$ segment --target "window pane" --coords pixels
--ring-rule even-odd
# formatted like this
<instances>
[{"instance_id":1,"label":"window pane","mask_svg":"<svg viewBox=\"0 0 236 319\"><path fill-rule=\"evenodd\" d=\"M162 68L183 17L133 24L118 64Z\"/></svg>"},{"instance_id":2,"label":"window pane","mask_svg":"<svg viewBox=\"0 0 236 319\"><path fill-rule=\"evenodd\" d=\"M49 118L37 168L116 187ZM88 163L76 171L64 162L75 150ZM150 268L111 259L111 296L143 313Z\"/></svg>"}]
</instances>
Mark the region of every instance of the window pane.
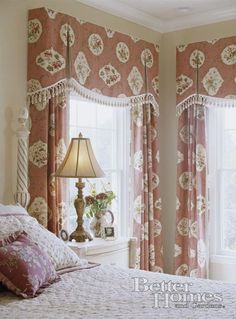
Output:
<instances>
[{"instance_id":1,"label":"window pane","mask_svg":"<svg viewBox=\"0 0 236 319\"><path fill-rule=\"evenodd\" d=\"M231 167L236 167L236 131L234 130L226 130L224 136L224 154L223 159L224 157L224 167L233 168Z\"/></svg>"},{"instance_id":2,"label":"window pane","mask_svg":"<svg viewBox=\"0 0 236 319\"><path fill-rule=\"evenodd\" d=\"M115 163L112 162L113 155L116 156L116 148L113 144L113 135L114 133L110 131L104 130L97 130L96 138L97 140L97 154L97 160L101 163L102 163L104 169L115 169Z\"/></svg>"},{"instance_id":3,"label":"window pane","mask_svg":"<svg viewBox=\"0 0 236 319\"><path fill-rule=\"evenodd\" d=\"M229 211L225 210L224 213L224 249L229 250L236 250L236 210L234 211Z\"/></svg>"},{"instance_id":4,"label":"window pane","mask_svg":"<svg viewBox=\"0 0 236 319\"><path fill-rule=\"evenodd\" d=\"M99 164L106 174L105 178L91 179L85 180L84 196L90 195L91 184L94 184L98 193L104 191L104 185L110 184L110 189L115 193L116 198L112 203L111 211L114 213L116 222L117 222L119 231L122 227L122 221L124 224L124 218L121 216L127 216L127 220L129 216L127 209L128 205L122 198L128 189L127 179L121 179L121 176L127 176L127 169L129 160L128 155L126 150L129 139L129 126L124 119L129 114L129 110L124 108L107 107L86 101L80 99L72 96L70 104L70 125L69 130L71 138L78 136L80 132L86 137L90 139L95 156ZM72 232L76 227L76 221L77 217L73 202L77 194L77 190L75 186L76 180L70 178L69 183L69 204L70 224L69 231ZM89 229L89 220L84 216L84 226Z\"/></svg>"},{"instance_id":5,"label":"window pane","mask_svg":"<svg viewBox=\"0 0 236 319\"><path fill-rule=\"evenodd\" d=\"M229 171L224 171L220 174L222 174L222 183L223 187L222 191L222 195L224 206L222 206L226 209L235 209L236 211L236 172L231 170ZM235 232L235 236L236 238L236 234Z\"/></svg>"},{"instance_id":6,"label":"window pane","mask_svg":"<svg viewBox=\"0 0 236 319\"><path fill-rule=\"evenodd\" d=\"M71 100L70 103L70 126L74 126L77 125L77 100Z\"/></svg>"},{"instance_id":7,"label":"window pane","mask_svg":"<svg viewBox=\"0 0 236 319\"><path fill-rule=\"evenodd\" d=\"M72 138L78 137L79 134L77 126L71 126L69 132L70 136L69 134L70 138Z\"/></svg>"},{"instance_id":8,"label":"window pane","mask_svg":"<svg viewBox=\"0 0 236 319\"><path fill-rule=\"evenodd\" d=\"M236 127L235 119L236 115L236 109L234 108L227 108L229 109L223 108L225 109L220 110L222 115L222 113L224 114L225 122L225 129L235 129Z\"/></svg>"},{"instance_id":9,"label":"window pane","mask_svg":"<svg viewBox=\"0 0 236 319\"><path fill-rule=\"evenodd\" d=\"M77 130L77 135L78 137L79 133L82 133L83 137L89 138L94 152L95 152L95 156L96 154L96 128L79 127L78 125Z\"/></svg>"},{"instance_id":10,"label":"window pane","mask_svg":"<svg viewBox=\"0 0 236 319\"><path fill-rule=\"evenodd\" d=\"M114 108L112 107L100 106L100 109L98 113L97 114L97 124L98 128L108 129L112 130L116 129L114 126Z\"/></svg>"},{"instance_id":11,"label":"window pane","mask_svg":"<svg viewBox=\"0 0 236 319\"><path fill-rule=\"evenodd\" d=\"M236 119L236 109L225 108L213 108L208 110L208 147L209 157L210 187L211 222L214 224L214 237L210 240L214 243L213 254L224 254L229 255L236 254Z\"/></svg>"},{"instance_id":12,"label":"window pane","mask_svg":"<svg viewBox=\"0 0 236 319\"><path fill-rule=\"evenodd\" d=\"M91 103L83 101L78 100L77 103L77 122L76 124L81 127L96 127L96 104Z\"/></svg>"}]
</instances>

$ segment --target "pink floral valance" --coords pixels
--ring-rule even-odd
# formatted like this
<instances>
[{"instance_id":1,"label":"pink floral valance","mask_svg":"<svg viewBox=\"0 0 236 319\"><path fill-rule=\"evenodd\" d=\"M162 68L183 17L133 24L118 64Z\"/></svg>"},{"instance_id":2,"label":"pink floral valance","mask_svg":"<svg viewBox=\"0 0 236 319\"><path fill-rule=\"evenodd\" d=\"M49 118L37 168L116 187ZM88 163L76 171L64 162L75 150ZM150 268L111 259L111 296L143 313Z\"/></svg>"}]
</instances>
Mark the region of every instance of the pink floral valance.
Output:
<instances>
[{"instance_id":1,"label":"pink floral valance","mask_svg":"<svg viewBox=\"0 0 236 319\"><path fill-rule=\"evenodd\" d=\"M197 92L201 94L214 97L227 98L236 97L236 36L210 41L206 41L184 45L178 45L176 52L176 60L177 66L176 70L177 82L176 84L177 104L179 104L191 95Z\"/></svg>"},{"instance_id":2,"label":"pink floral valance","mask_svg":"<svg viewBox=\"0 0 236 319\"><path fill-rule=\"evenodd\" d=\"M28 33L28 95L33 103L41 99L46 99L52 95L57 95L64 90L68 83L74 90L78 90L82 87L106 96L114 97L135 96L149 92L157 99L159 95L159 76L158 53L159 49L157 45L126 35L111 30L94 24L82 21L70 16L45 8L29 10Z\"/></svg>"}]
</instances>

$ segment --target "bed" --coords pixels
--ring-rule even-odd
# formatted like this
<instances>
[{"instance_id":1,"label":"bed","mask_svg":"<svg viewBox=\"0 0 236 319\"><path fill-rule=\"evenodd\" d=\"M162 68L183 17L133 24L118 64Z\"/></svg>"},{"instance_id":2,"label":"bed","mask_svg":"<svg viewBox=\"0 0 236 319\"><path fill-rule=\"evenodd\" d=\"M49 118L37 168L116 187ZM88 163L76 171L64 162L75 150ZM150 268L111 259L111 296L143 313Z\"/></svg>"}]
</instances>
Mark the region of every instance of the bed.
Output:
<instances>
[{"instance_id":1,"label":"bed","mask_svg":"<svg viewBox=\"0 0 236 319\"><path fill-rule=\"evenodd\" d=\"M97 318L148 318L175 319L180 318L189 319L218 318L231 319L236 318L236 285L228 283L192 278L183 277L119 267L110 265L101 265L88 263L88 261L80 258L62 241L39 224L35 218L31 217L23 207L17 205L7 206L0 204L0 283L6 284L2 275L3 259L1 253L17 241L19 236L27 236L39 250L36 257L42 251L46 254L51 263L56 276L61 276L45 287L33 298L24 299L10 291L0 285L0 319L48 319L53 318L62 319L71 318L75 319L80 318L90 319ZM2 239L10 234L21 233L2 247ZM16 279L22 275L14 265L7 267L16 273ZM47 270L47 266L39 264L42 268ZM23 248L23 259L25 259L25 252ZM25 263L28 268L28 258ZM33 280L34 285L37 281Z\"/></svg>"},{"instance_id":2,"label":"bed","mask_svg":"<svg viewBox=\"0 0 236 319\"><path fill-rule=\"evenodd\" d=\"M81 260L74 252L54 235L45 230L35 219L31 217L23 207L27 206L29 197L27 187L27 163L25 166L25 157L27 153L27 138L28 134L25 125L27 118L25 109L20 115L19 121L21 126L18 132L17 191L15 197L16 201L22 205L18 207L8 207L0 204L0 250L1 248L1 239L8 234L17 231L26 232L32 241L49 256L56 275L60 275L60 279L47 286L37 297L24 299L16 295L0 285L0 319L52 319L83 318L87 319L100 318L128 318L132 319L145 318L177 319L182 318L186 319L231 318L236 318L236 285L228 283L169 275L107 265L90 264L86 261ZM132 246L130 256L134 259ZM2 262L0 256L0 268Z\"/></svg>"},{"instance_id":3,"label":"bed","mask_svg":"<svg viewBox=\"0 0 236 319\"><path fill-rule=\"evenodd\" d=\"M138 270L124 269L118 267L105 265L101 265L89 269L79 270L61 275L61 281L55 283L46 289L42 294L35 298L23 300L9 292L2 292L0 295L0 318L23 319L40 319L44 318L71 319L84 318L88 319L99 318L128 318L132 319L145 318L177 319L182 318L188 319L227 318L231 319L236 318L236 285L200 279L193 279L157 273L152 273ZM149 291L134 291L134 289L141 290L143 287L144 277L149 283L160 282L169 282L189 285L189 292L200 298L199 293L209 299L211 294L222 294L222 300L218 300L210 303L204 302L191 303L185 308L185 303L175 302L169 301L169 305L165 304L161 301L158 306L156 293ZM177 295L173 291L172 297L169 293L169 299L174 298L174 301L178 299ZM139 288L137 289L137 280L139 280ZM164 297L160 294L160 300Z\"/></svg>"}]
</instances>

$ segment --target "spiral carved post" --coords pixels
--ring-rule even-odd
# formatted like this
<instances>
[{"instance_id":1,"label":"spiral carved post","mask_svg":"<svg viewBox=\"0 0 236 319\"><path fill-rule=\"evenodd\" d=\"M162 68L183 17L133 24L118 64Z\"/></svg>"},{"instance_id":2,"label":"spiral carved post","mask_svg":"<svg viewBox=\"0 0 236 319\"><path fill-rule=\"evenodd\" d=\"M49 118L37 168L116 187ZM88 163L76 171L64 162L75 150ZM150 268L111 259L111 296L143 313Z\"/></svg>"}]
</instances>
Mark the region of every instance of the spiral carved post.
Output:
<instances>
[{"instance_id":1,"label":"spiral carved post","mask_svg":"<svg viewBox=\"0 0 236 319\"><path fill-rule=\"evenodd\" d=\"M30 133L26 126L28 119L28 112L27 108L22 108L19 113L18 120L19 126L17 132L18 143L17 160L17 179L16 192L14 197L16 203L18 203L26 209L29 203L30 197L28 190L28 137Z\"/></svg>"}]
</instances>

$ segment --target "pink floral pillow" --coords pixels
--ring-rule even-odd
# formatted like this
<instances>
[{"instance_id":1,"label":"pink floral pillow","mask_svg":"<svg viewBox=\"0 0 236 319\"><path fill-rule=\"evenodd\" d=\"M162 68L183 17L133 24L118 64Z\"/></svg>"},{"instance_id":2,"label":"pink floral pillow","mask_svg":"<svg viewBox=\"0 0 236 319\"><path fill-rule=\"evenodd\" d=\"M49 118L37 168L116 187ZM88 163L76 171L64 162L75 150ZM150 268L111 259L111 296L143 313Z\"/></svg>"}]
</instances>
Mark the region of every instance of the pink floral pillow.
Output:
<instances>
[{"instance_id":1,"label":"pink floral pillow","mask_svg":"<svg viewBox=\"0 0 236 319\"><path fill-rule=\"evenodd\" d=\"M47 254L40 249L36 244L31 241L25 232L17 232L12 235L0 241L0 282L13 292L25 298L33 297L42 292L45 287L58 280L59 278L51 261Z\"/></svg>"}]
</instances>

